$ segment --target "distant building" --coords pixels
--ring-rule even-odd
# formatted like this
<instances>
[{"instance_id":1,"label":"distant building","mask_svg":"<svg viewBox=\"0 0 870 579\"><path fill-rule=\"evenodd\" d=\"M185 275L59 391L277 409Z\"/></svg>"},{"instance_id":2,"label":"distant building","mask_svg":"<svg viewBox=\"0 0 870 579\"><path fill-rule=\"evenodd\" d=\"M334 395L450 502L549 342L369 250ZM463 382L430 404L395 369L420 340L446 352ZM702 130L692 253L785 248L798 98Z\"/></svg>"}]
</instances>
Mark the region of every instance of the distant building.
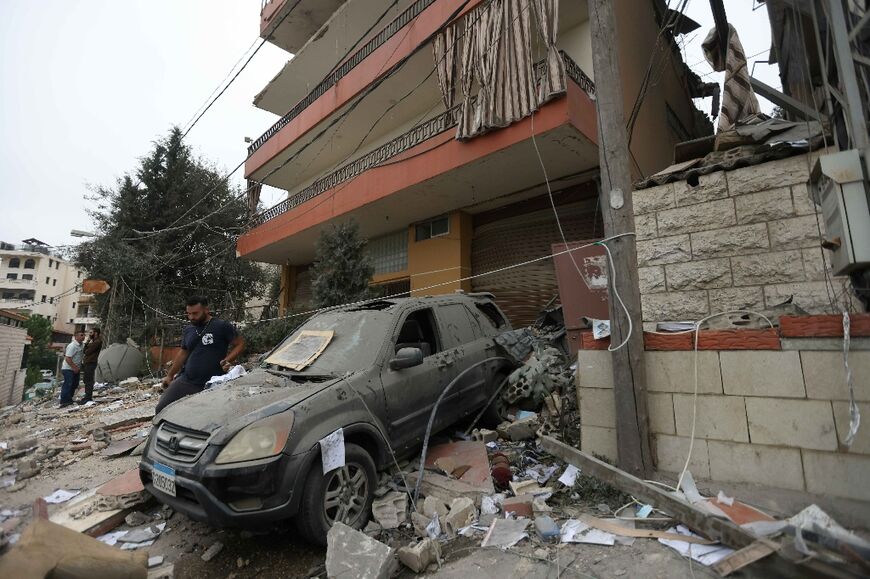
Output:
<instances>
[{"instance_id":1,"label":"distant building","mask_svg":"<svg viewBox=\"0 0 870 579\"><path fill-rule=\"evenodd\" d=\"M0 242L0 308L19 311L48 318L52 321L53 329L71 334L77 329L87 330L99 323L99 318L94 309L95 297L81 292L81 283L86 278L86 274L44 242L31 238L19 244Z\"/></svg>"},{"instance_id":2,"label":"distant building","mask_svg":"<svg viewBox=\"0 0 870 579\"><path fill-rule=\"evenodd\" d=\"M0 309L0 407L15 404L21 401L23 393L26 372L24 355L26 346L31 342L23 325L28 316L14 311Z\"/></svg>"}]
</instances>

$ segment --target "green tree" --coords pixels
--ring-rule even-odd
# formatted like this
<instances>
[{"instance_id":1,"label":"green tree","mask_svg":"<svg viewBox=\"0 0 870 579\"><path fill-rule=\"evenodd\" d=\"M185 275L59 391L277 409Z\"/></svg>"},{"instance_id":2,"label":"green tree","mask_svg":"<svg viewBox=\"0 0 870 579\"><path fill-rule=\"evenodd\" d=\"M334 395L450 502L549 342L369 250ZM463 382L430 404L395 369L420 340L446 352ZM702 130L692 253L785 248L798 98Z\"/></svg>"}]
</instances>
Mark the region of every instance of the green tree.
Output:
<instances>
[{"instance_id":1,"label":"green tree","mask_svg":"<svg viewBox=\"0 0 870 579\"><path fill-rule=\"evenodd\" d=\"M28 350L25 386L28 388L42 379L40 373L40 369L56 369L57 356L50 348L52 332L52 324L50 319L36 315L30 315L24 324L31 339L31 343Z\"/></svg>"},{"instance_id":2,"label":"green tree","mask_svg":"<svg viewBox=\"0 0 870 579\"><path fill-rule=\"evenodd\" d=\"M185 297L195 294L207 295L222 318L240 321L245 315L245 302L263 292L263 271L252 263L238 259L235 254L235 240L245 229L248 216L245 197L240 190L229 186L224 176L210 163L194 156L190 148L182 142L180 130L174 127L166 137L158 141L133 172L120 178L114 187L97 187L93 199L98 206L91 214L96 237L78 245L75 256L76 264L88 271L90 276L107 280L113 285L112 290L98 298L97 306L111 341L122 341L129 337L143 345L156 336L165 336L168 342L177 337L182 326Z\"/></svg>"},{"instance_id":3,"label":"green tree","mask_svg":"<svg viewBox=\"0 0 870 579\"><path fill-rule=\"evenodd\" d=\"M357 224L353 220L333 227L331 231L323 231L317 243L315 261L312 267L312 288L313 300L316 307L325 307L366 299L369 294L369 283L374 272L374 268L369 257L365 252L366 241L360 238Z\"/></svg>"}]
</instances>

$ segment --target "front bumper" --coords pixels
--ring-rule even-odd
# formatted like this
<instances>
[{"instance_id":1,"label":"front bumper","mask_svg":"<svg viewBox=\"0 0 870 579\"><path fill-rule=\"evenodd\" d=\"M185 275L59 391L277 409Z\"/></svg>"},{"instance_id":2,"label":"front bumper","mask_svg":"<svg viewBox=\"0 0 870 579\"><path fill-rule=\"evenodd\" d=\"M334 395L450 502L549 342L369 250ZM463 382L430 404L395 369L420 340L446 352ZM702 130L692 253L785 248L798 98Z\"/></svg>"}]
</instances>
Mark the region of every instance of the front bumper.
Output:
<instances>
[{"instance_id":1,"label":"front bumper","mask_svg":"<svg viewBox=\"0 0 870 579\"><path fill-rule=\"evenodd\" d=\"M316 453L311 451L290 456L283 454L265 459L225 465L213 464L222 447L208 447L194 463L174 461L157 452L152 435L140 463L140 477L146 490L160 502L196 520L222 527L253 527L265 523L291 518L297 513L305 478ZM176 497L169 496L153 486L152 470L155 462L172 467L176 474Z\"/></svg>"}]
</instances>

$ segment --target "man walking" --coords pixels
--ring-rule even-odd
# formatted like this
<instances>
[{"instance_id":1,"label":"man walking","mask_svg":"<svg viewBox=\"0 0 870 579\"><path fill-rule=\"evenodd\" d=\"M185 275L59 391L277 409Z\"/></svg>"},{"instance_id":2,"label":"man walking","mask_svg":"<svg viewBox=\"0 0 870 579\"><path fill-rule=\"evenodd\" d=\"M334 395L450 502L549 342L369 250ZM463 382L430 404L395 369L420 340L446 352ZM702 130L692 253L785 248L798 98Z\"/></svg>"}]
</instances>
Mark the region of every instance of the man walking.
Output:
<instances>
[{"instance_id":1,"label":"man walking","mask_svg":"<svg viewBox=\"0 0 870 579\"><path fill-rule=\"evenodd\" d=\"M159 413L168 405L186 396L201 392L211 377L224 374L232 365L244 348L245 342L233 325L228 322L212 317L209 310L207 297L195 296L187 300L186 307L187 317L191 324L184 329L181 348L163 382L164 386L168 386L158 402L155 413Z\"/></svg>"},{"instance_id":2,"label":"man walking","mask_svg":"<svg viewBox=\"0 0 870 579\"><path fill-rule=\"evenodd\" d=\"M62 384L60 400L60 409L73 404L73 396L77 388L79 383L81 367L84 354L83 342L85 337L85 332L81 331L75 333L73 341L66 347L64 360L62 366L63 384Z\"/></svg>"},{"instance_id":3,"label":"man walking","mask_svg":"<svg viewBox=\"0 0 870 579\"><path fill-rule=\"evenodd\" d=\"M101 337L101 330L98 328L92 328L87 341L84 343L83 370L83 379L85 387L85 396L79 400L77 404L84 404L92 400L95 377L95 373L98 363L99 354L103 345Z\"/></svg>"}]
</instances>

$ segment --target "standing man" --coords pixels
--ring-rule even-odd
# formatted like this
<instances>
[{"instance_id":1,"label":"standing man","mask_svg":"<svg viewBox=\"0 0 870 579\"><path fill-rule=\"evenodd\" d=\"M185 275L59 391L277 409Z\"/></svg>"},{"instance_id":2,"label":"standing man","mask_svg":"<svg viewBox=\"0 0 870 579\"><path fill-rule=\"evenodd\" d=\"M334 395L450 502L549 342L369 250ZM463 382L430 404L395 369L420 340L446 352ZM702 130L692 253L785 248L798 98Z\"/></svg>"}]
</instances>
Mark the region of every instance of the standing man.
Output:
<instances>
[{"instance_id":1,"label":"standing man","mask_svg":"<svg viewBox=\"0 0 870 579\"><path fill-rule=\"evenodd\" d=\"M78 401L78 404L84 404L92 400L95 377L95 371L97 367L99 354L103 345L101 337L101 329L96 327L91 329L88 339L84 344L83 371L83 379L85 387L85 396Z\"/></svg>"},{"instance_id":2,"label":"standing man","mask_svg":"<svg viewBox=\"0 0 870 579\"><path fill-rule=\"evenodd\" d=\"M224 374L232 365L244 348L245 342L233 325L228 322L212 317L209 310L207 297L196 296L188 299L186 303L186 315L191 324L184 329L181 348L163 382L164 386L168 386L159 400L155 412L159 413L168 405L186 396L201 392L211 377Z\"/></svg>"},{"instance_id":3,"label":"standing man","mask_svg":"<svg viewBox=\"0 0 870 579\"><path fill-rule=\"evenodd\" d=\"M62 384L59 408L63 408L73 403L73 395L78 387L82 362L84 354L84 348L82 344L85 337L84 331L80 331L75 333L73 341L66 347L64 360L62 366L63 384Z\"/></svg>"}]
</instances>

